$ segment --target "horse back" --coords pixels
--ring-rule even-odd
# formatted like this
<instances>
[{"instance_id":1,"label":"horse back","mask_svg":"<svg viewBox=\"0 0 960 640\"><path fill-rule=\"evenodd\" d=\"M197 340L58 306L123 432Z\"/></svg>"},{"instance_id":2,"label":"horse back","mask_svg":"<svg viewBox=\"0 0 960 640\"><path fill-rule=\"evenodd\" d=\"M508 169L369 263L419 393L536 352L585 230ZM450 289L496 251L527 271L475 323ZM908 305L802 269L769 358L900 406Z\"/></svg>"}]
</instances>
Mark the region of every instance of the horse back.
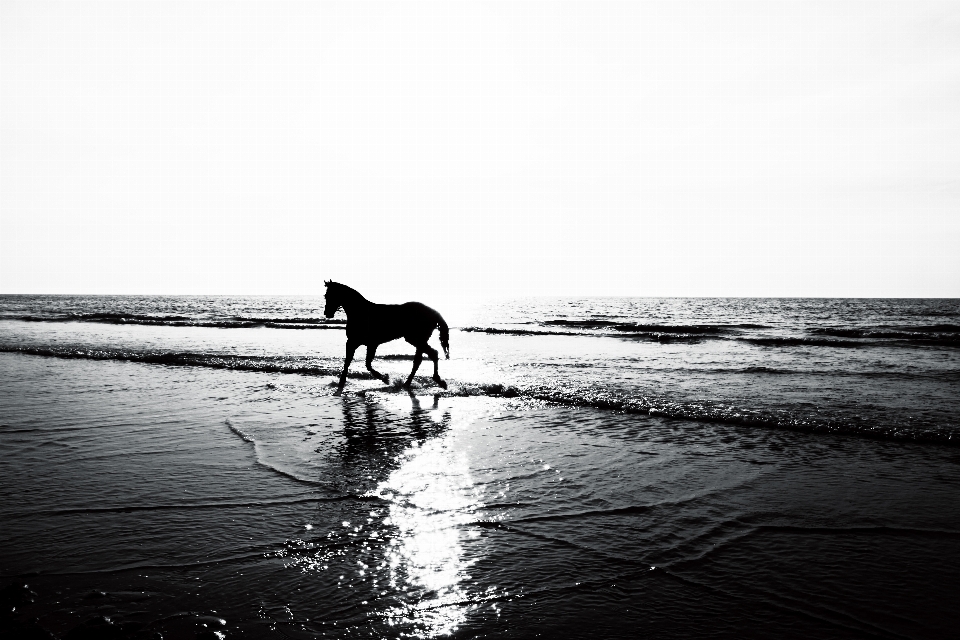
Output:
<instances>
[{"instance_id":1,"label":"horse back","mask_svg":"<svg viewBox=\"0 0 960 640\"><path fill-rule=\"evenodd\" d=\"M370 312L361 317L348 317L347 337L362 344L380 344L401 338L416 340L427 340L435 328L440 317L437 311L419 302L408 302L403 304L395 305L374 304Z\"/></svg>"},{"instance_id":2,"label":"horse back","mask_svg":"<svg viewBox=\"0 0 960 640\"><path fill-rule=\"evenodd\" d=\"M426 322L431 321L436 321L439 316L437 311L420 302L408 302L397 306L404 311L403 313L409 314L413 319Z\"/></svg>"}]
</instances>

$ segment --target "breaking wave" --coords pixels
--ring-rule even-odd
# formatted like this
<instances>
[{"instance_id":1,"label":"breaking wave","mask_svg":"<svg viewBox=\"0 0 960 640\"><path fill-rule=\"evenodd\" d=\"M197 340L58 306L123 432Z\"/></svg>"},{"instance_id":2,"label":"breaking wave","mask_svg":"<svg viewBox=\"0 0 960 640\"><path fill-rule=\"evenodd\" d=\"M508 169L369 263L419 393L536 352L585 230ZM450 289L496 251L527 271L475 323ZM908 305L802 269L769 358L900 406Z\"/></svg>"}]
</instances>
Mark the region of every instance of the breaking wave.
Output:
<instances>
[{"instance_id":1,"label":"breaking wave","mask_svg":"<svg viewBox=\"0 0 960 640\"><path fill-rule=\"evenodd\" d=\"M792 412L778 412L695 402L681 402L661 398L579 390L571 391L545 387L524 388L499 384L467 385L454 390L450 395L480 395L533 400L568 406L576 406L694 421L758 427L815 433L846 435L885 440L940 444L960 446L960 429L943 426L904 426L862 419L858 416L826 415Z\"/></svg>"},{"instance_id":2,"label":"breaking wave","mask_svg":"<svg viewBox=\"0 0 960 640\"><path fill-rule=\"evenodd\" d=\"M952 324L937 324L933 325L901 326L890 326L859 328L825 327L811 329L810 333L827 336L873 340L880 340L888 342L900 342L949 346L960 346L960 325Z\"/></svg>"},{"instance_id":3,"label":"breaking wave","mask_svg":"<svg viewBox=\"0 0 960 640\"><path fill-rule=\"evenodd\" d=\"M939 330L930 331L922 330L911 331L870 329L810 329L807 336L799 335L788 336L745 333L744 328L759 328L763 325L732 325L722 326L700 325L652 325L613 323L604 324L576 321L547 321L541 325L562 327L566 330L487 327L465 327L459 331L497 335L524 336L580 336L609 337L630 340L657 342L662 344L679 343L694 344L709 340L733 340L764 347L819 347L852 348L883 346L960 346L960 334Z\"/></svg>"},{"instance_id":4,"label":"breaking wave","mask_svg":"<svg viewBox=\"0 0 960 640\"><path fill-rule=\"evenodd\" d=\"M766 325L746 323L742 324L720 325L680 325L658 324L630 323L607 321L577 320L550 320L540 323L546 326L567 326L588 329L611 328L617 331L626 332L667 333L681 333L722 334L741 329L770 329Z\"/></svg>"},{"instance_id":5,"label":"breaking wave","mask_svg":"<svg viewBox=\"0 0 960 640\"><path fill-rule=\"evenodd\" d=\"M786 347L799 346L820 346L844 348L869 346L869 343L861 341L821 338L791 337L743 337L741 341L760 346Z\"/></svg>"},{"instance_id":6,"label":"breaking wave","mask_svg":"<svg viewBox=\"0 0 960 640\"><path fill-rule=\"evenodd\" d=\"M472 326L459 329L460 331L482 333L498 335L533 336L576 336L591 335L583 332L563 331L556 331L529 329L516 329L489 327L476 327Z\"/></svg>"},{"instance_id":7,"label":"breaking wave","mask_svg":"<svg viewBox=\"0 0 960 640\"><path fill-rule=\"evenodd\" d=\"M555 386L459 382L450 379L450 389L441 393L446 396L488 396L657 416L694 421L782 429L815 433L843 434L887 440L935 443L960 446L960 430L953 427L934 424L898 424L897 415L885 414L879 417L867 418L840 413L831 414L778 408L760 409L697 401L679 401L670 398L579 388L568 389ZM340 362L318 363L316 359L291 357L285 359L263 356L240 356L186 352L130 351L60 347L30 347L0 344L0 351L66 359L112 360L171 366L193 366L244 371L336 377L340 372ZM763 366L746 368L731 372L782 376L793 372ZM353 393L398 393L402 391L398 383L391 386L359 389ZM374 380L368 372L350 371L350 379Z\"/></svg>"},{"instance_id":8,"label":"breaking wave","mask_svg":"<svg viewBox=\"0 0 960 640\"><path fill-rule=\"evenodd\" d=\"M69 313L67 314L35 315L7 315L1 319L31 322L43 322L54 323L77 322L122 325L229 328L269 327L274 328L311 329L344 328L345 320L307 317L282 318L237 316L215 319L208 319L178 315L149 315L125 313Z\"/></svg>"},{"instance_id":9,"label":"breaking wave","mask_svg":"<svg viewBox=\"0 0 960 640\"><path fill-rule=\"evenodd\" d=\"M266 356L244 356L186 352L117 350L70 347L36 347L0 344L0 352L14 353L66 359L106 360L173 366L191 366L221 369L270 373L287 373L311 376L330 376L339 375L341 370L340 366L324 366L316 363L316 359L300 358L293 357L284 359ZM348 377L356 379L373 379L368 372L351 371Z\"/></svg>"}]
</instances>

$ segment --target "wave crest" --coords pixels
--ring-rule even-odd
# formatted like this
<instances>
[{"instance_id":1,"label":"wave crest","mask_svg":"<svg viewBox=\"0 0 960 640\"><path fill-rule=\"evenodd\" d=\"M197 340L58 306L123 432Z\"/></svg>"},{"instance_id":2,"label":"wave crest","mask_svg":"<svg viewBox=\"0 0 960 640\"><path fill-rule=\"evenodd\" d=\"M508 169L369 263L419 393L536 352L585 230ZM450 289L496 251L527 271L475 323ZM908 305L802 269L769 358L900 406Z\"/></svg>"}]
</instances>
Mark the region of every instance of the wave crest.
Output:
<instances>
[{"instance_id":1,"label":"wave crest","mask_svg":"<svg viewBox=\"0 0 960 640\"><path fill-rule=\"evenodd\" d=\"M707 422L821 433L843 434L887 440L925 442L960 446L960 430L949 426L905 426L886 421L867 421L858 418L798 411L756 410L713 403L674 400L667 398L585 389L460 382L450 380L450 391L438 392L446 396L489 396L643 414L701 422ZM173 366L196 366L231 370L335 377L340 375L341 366L324 366L309 358L290 358L283 360L266 356L239 356L183 352L144 352L63 347L30 347L0 344L0 351L69 359L114 360ZM768 374L789 373L764 367L756 367L746 372ZM372 375L366 372L350 371L350 379L373 380ZM400 393L404 390L397 384L375 390L386 393Z\"/></svg>"},{"instance_id":2,"label":"wave crest","mask_svg":"<svg viewBox=\"0 0 960 640\"><path fill-rule=\"evenodd\" d=\"M123 325L169 326L184 327L244 328L265 326L275 328L336 328L341 329L346 325L346 320L305 317L284 318L236 316L218 319L208 319L178 315L157 315L126 313L72 313L56 315L17 315L3 316L2 319L35 322L57 323L76 322Z\"/></svg>"}]
</instances>

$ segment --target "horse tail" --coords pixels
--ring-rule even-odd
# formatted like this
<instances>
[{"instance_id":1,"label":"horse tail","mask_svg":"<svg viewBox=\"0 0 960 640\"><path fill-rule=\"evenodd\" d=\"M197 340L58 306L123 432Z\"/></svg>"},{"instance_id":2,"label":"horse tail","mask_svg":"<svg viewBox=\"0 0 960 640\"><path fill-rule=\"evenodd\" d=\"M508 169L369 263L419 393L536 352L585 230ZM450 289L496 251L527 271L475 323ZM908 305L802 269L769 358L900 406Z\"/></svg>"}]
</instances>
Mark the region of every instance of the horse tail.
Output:
<instances>
[{"instance_id":1,"label":"horse tail","mask_svg":"<svg viewBox=\"0 0 960 640\"><path fill-rule=\"evenodd\" d=\"M447 360L450 356L449 351L449 328L442 316L438 312L437 317L437 324L439 331L440 342L445 354Z\"/></svg>"}]
</instances>

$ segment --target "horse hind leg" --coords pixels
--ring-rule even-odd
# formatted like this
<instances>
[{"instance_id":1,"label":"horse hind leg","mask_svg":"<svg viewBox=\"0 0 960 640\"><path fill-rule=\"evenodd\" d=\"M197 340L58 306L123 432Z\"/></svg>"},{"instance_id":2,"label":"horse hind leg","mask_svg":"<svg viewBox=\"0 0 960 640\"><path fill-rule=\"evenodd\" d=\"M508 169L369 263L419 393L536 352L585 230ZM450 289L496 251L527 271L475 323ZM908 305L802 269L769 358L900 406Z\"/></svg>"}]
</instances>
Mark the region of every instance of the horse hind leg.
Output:
<instances>
[{"instance_id":1,"label":"horse hind leg","mask_svg":"<svg viewBox=\"0 0 960 640\"><path fill-rule=\"evenodd\" d=\"M446 390L448 386L446 382L440 378L438 370L438 352L430 346L426 345L422 348L433 361L434 369L433 379L437 385Z\"/></svg>"},{"instance_id":2,"label":"horse hind leg","mask_svg":"<svg viewBox=\"0 0 960 640\"><path fill-rule=\"evenodd\" d=\"M375 377L381 380L386 384L389 384L389 376L385 374L382 374L373 368L372 363L376 353L377 346L368 346L366 356L366 369Z\"/></svg>"},{"instance_id":3,"label":"horse hind leg","mask_svg":"<svg viewBox=\"0 0 960 640\"><path fill-rule=\"evenodd\" d=\"M418 347L416 353L414 357L412 370L403 386L408 389L409 389L415 375L422 361L422 356L423 352L421 348Z\"/></svg>"}]
</instances>

